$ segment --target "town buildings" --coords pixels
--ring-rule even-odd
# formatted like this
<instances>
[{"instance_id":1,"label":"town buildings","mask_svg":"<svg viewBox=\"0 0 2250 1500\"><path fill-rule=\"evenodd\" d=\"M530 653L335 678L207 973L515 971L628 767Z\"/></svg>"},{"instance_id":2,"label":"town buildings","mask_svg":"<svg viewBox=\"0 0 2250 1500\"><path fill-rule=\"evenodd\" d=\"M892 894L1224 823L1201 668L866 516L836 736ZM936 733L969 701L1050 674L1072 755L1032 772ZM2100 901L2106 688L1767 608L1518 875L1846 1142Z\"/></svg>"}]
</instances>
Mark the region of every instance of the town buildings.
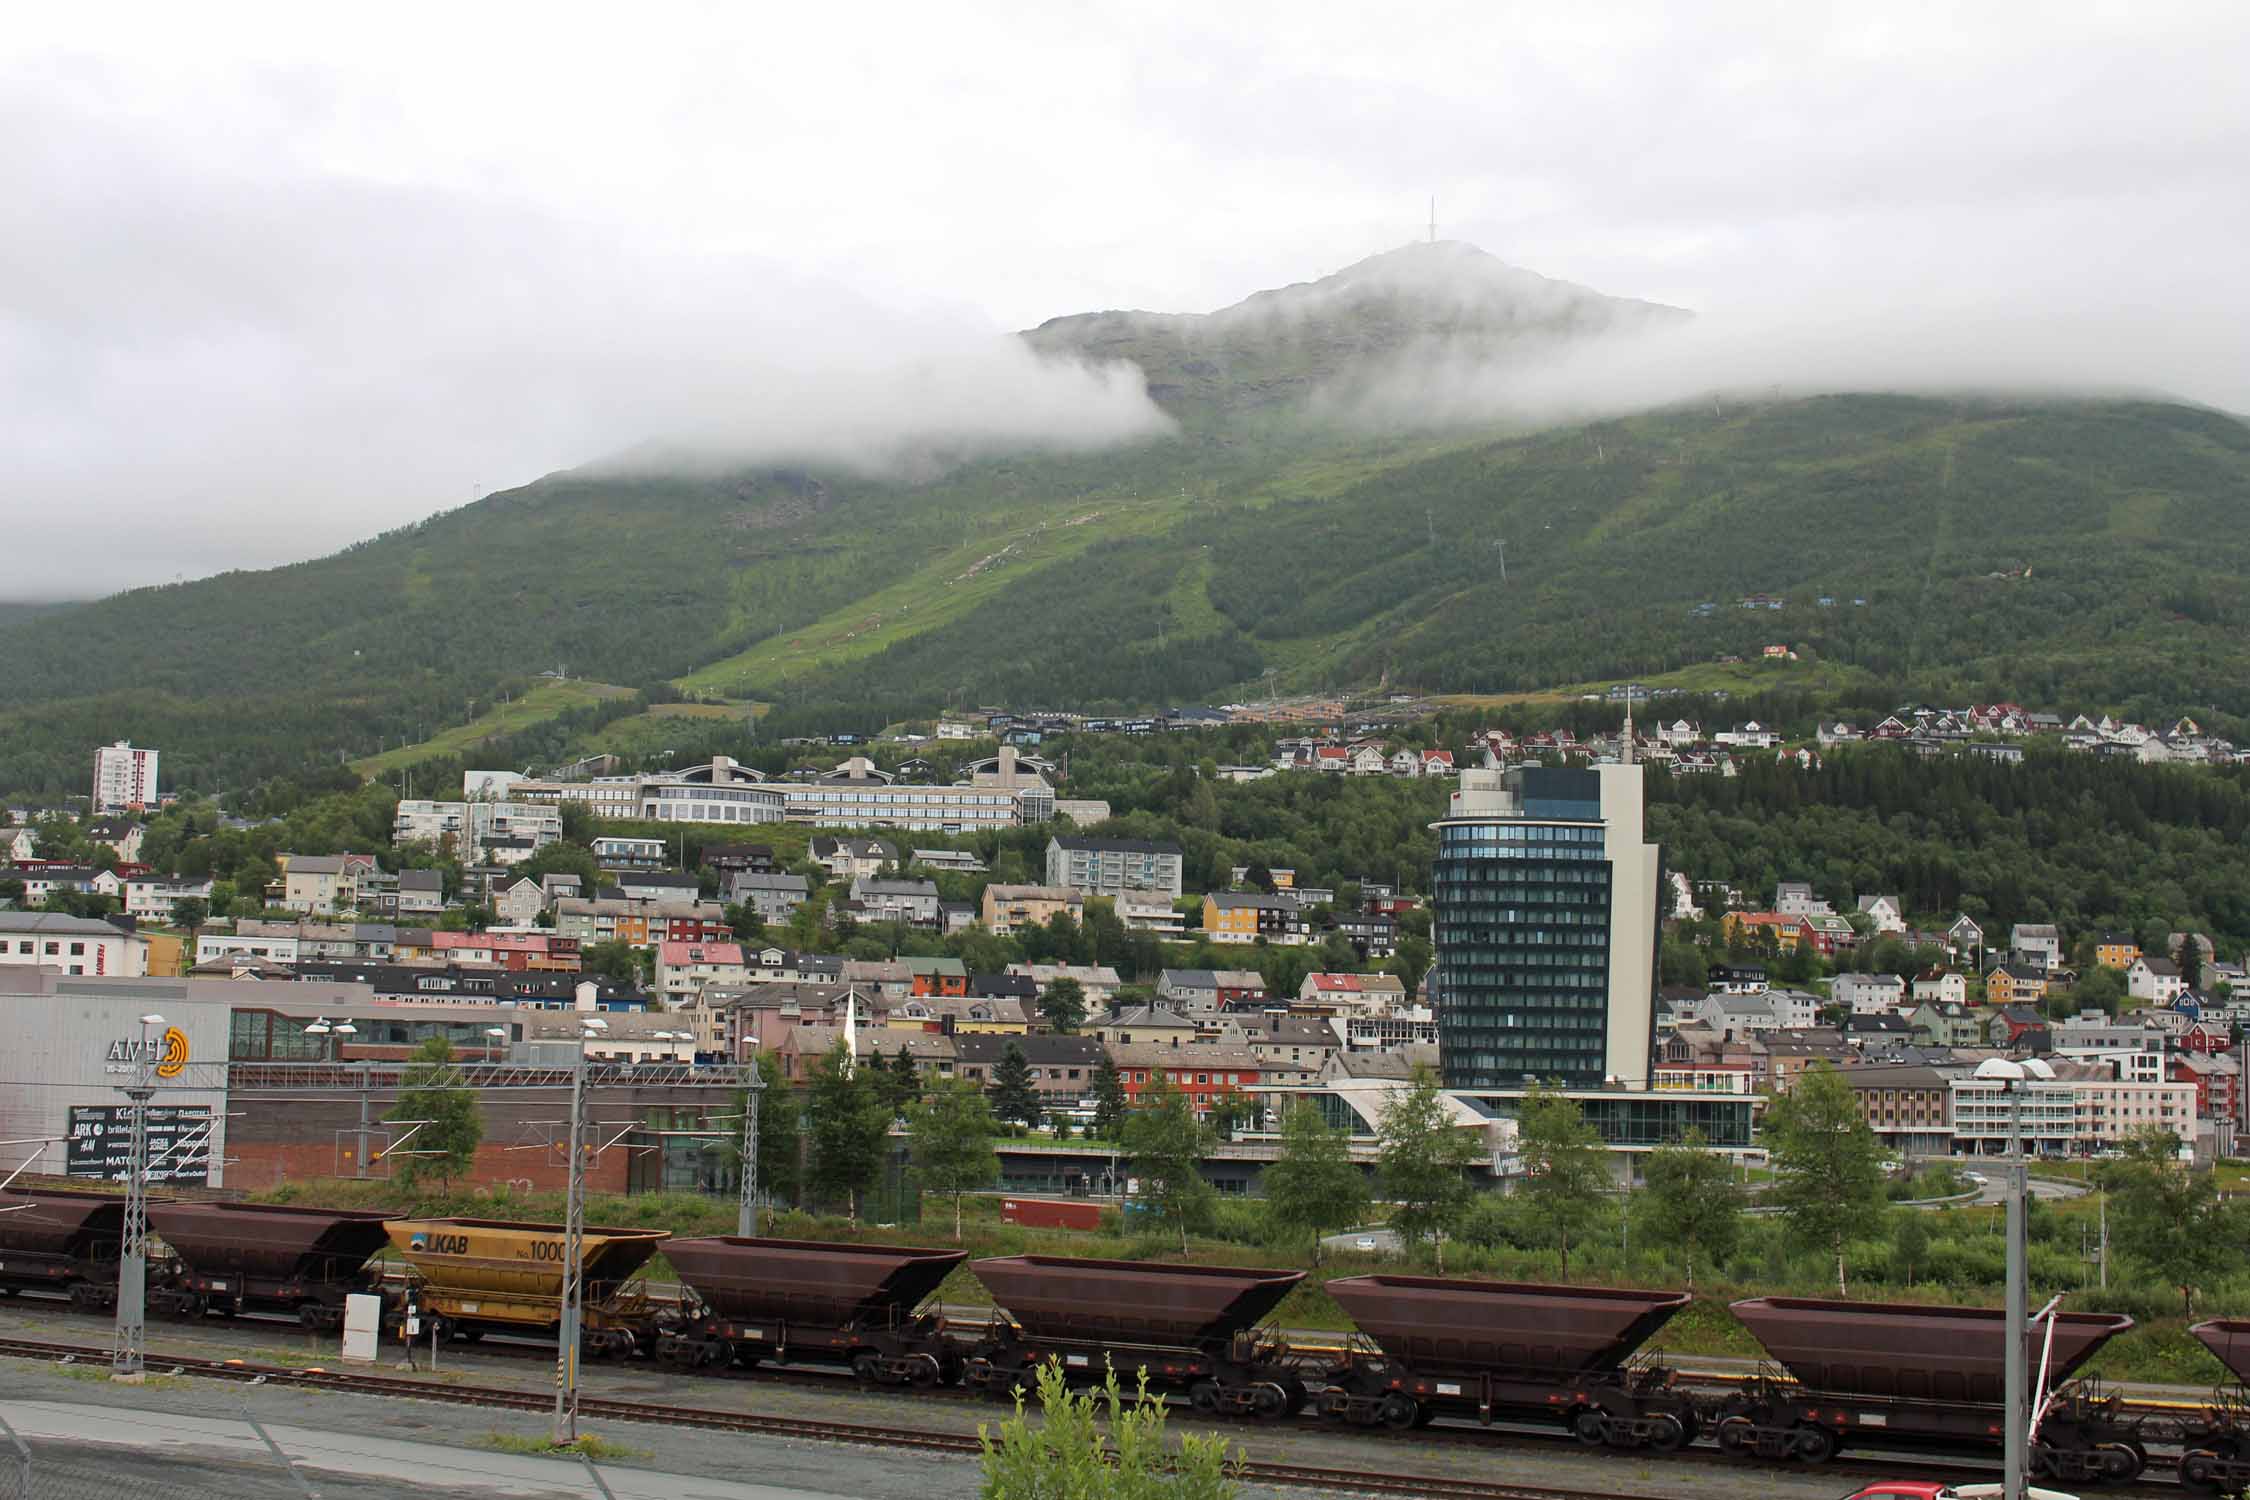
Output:
<instances>
[{"instance_id":1,"label":"town buildings","mask_svg":"<svg viewBox=\"0 0 2250 1500\"><path fill-rule=\"evenodd\" d=\"M1178 899L1182 892L1184 851L1176 843L1066 836L1050 838L1046 854L1046 879L1050 886L1067 886L1090 895L1118 896L1127 889L1161 892L1167 899Z\"/></svg>"}]
</instances>

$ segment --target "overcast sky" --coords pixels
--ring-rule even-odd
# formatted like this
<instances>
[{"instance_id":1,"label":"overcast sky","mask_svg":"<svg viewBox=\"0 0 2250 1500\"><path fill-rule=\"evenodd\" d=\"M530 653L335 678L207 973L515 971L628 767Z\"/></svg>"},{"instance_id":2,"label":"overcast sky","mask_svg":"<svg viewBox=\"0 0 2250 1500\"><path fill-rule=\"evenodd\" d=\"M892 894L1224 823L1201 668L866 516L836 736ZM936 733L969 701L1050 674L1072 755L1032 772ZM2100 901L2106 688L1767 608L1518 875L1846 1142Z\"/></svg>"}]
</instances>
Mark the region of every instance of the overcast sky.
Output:
<instances>
[{"instance_id":1,"label":"overcast sky","mask_svg":"<svg viewBox=\"0 0 2250 1500\"><path fill-rule=\"evenodd\" d=\"M1157 421L1129 379L1039 368L993 335L1057 314L1112 306L1204 311L1418 237L1434 193L1440 231L1545 274L1699 310L1699 326L1845 348L1884 343L1875 371L1947 369L2002 347L2060 382L2140 383L2250 411L2249 4L2170 4L1352 5L1137 2L1131 5L521 6L50 6L16 10L0 43L0 181L12 210L0 257L0 598L78 594L301 558L668 431L869 443L930 428L1094 443Z\"/></svg>"}]
</instances>

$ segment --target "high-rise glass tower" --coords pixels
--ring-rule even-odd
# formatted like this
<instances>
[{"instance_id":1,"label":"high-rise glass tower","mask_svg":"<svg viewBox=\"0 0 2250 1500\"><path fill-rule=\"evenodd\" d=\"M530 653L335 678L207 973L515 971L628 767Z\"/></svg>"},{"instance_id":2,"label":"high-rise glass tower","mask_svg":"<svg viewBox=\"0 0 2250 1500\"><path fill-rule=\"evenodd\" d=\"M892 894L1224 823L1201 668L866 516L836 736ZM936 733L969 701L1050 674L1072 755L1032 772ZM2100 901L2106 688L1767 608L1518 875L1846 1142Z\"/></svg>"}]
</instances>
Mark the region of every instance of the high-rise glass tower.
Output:
<instances>
[{"instance_id":1,"label":"high-rise glass tower","mask_svg":"<svg viewBox=\"0 0 2250 1500\"><path fill-rule=\"evenodd\" d=\"M1629 762L1588 768L1522 767L1507 771L1464 770L1447 818L1432 826L1439 835L1433 882L1437 1017L1443 1082L1450 1088L1518 1088L1528 1076L1576 1087L1648 1087L1654 1033L1659 850L1643 840L1643 768Z\"/></svg>"}]
</instances>

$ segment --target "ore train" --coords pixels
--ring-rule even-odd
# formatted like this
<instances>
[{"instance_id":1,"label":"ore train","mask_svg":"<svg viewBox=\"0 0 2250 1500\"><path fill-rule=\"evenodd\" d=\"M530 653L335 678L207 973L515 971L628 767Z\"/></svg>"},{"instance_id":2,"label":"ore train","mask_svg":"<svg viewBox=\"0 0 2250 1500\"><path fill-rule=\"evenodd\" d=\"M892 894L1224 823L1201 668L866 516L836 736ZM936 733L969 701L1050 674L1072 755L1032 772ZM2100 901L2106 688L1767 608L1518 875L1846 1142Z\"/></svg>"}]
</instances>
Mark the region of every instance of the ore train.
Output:
<instances>
[{"instance_id":1,"label":"ore train","mask_svg":"<svg viewBox=\"0 0 2250 1500\"><path fill-rule=\"evenodd\" d=\"M1294 1349L1269 1320L1304 1271L1143 1263L1032 1254L981 1259L970 1267L997 1304L989 1322L952 1325L930 1301L965 1251L732 1237L674 1239L660 1230L585 1229L581 1257L586 1352L698 1370L825 1363L900 1389L961 1384L1000 1393L1021 1389L1047 1360L1084 1379L1112 1368L1209 1413L1280 1420L1311 1408L1336 1423L1408 1430L1441 1418L1550 1423L1589 1447L1668 1454L1702 1437L1742 1458L1821 1463L1846 1447L1945 1452L2000 1446L2003 1319L1998 1311L1770 1297L1732 1305L1775 1366L1728 1390L1689 1389L1643 1348L1690 1299L1683 1293L1373 1274L1330 1280L1326 1289L1358 1329L1339 1345ZM150 1271L151 1310L182 1316L282 1314L316 1327L338 1326L349 1293L379 1292L394 1332L410 1312L438 1337L477 1340L488 1334L552 1339L558 1326L565 1243L561 1226L243 1204L152 1204L150 1225L170 1250ZM2040 1474L2084 1482L2130 1482L2148 1465L2150 1441L2179 1445L2179 1477L2193 1489L2237 1491L2250 1481L2250 1321L2216 1320L2190 1330L2238 1377L2189 1420L2162 1423L2074 1376L2104 1343L2133 1325L2121 1314L2062 1313L2042 1342L2054 1388L2031 1455ZM123 1207L119 1198L37 1189L0 1193L0 1295L43 1289L91 1311L115 1306ZM678 1295L654 1296L641 1273L660 1251L680 1280ZM373 1259L387 1243L399 1264Z\"/></svg>"}]
</instances>

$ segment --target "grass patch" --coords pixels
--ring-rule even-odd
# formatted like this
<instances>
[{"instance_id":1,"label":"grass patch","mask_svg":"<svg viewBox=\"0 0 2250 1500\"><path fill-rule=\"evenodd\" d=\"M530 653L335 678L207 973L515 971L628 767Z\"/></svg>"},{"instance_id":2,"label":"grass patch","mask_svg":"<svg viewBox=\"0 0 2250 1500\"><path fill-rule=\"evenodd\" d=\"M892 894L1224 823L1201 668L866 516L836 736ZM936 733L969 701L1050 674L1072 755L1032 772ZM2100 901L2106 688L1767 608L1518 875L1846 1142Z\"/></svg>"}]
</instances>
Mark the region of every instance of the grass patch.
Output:
<instances>
[{"instance_id":1,"label":"grass patch","mask_svg":"<svg viewBox=\"0 0 2250 1500\"><path fill-rule=\"evenodd\" d=\"M545 1437L537 1437L493 1430L479 1439L477 1445L491 1450L526 1456L547 1457L572 1457L581 1455L596 1462L651 1459L653 1451L623 1444L589 1433L581 1433L573 1443L555 1444Z\"/></svg>"},{"instance_id":2,"label":"grass patch","mask_svg":"<svg viewBox=\"0 0 2250 1500\"><path fill-rule=\"evenodd\" d=\"M631 694L631 689L581 680L562 682L546 680L503 705L494 708L466 723L444 729L422 742L403 746L354 762L352 768L370 779L439 756L465 755L488 740L523 730L573 709Z\"/></svg>"}]
</instances>

